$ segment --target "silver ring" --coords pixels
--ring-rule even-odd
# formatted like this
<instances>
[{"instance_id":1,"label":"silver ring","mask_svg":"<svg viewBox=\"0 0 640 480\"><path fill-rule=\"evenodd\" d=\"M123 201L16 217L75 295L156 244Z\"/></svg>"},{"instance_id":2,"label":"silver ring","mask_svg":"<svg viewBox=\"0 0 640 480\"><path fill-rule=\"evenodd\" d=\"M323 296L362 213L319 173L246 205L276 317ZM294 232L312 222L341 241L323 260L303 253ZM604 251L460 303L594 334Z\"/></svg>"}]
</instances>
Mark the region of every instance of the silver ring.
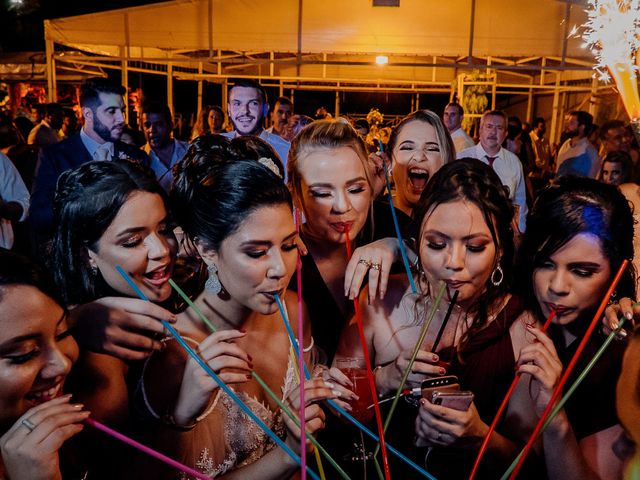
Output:
<instances>
[{"instance_id":1,"label":"silver ring","mask_svg":"<svg viewBox=\"0 0 640 480\"><path fill-rule=\"evenodd\" d=\"M369 261L361 258L358 262L359 264L363 264L367 266L367 268L371 268L372 267L372 263Z\"/></svg>"},{"instance_id":2,"label":"silver ring","mask_svg":"<svg viewBox=\"0 0 640 480\"><path fill-rule=\"evenodd\" d=\"M381 269L381 264L379 263L371 263L370 267L375 270L380 271Z\"/></svg>"},{"instance_id":3,"label":"silver ring","mask_svg":"<svg viewBox=\"0 0 640 480\"><path fill-rule=\"evenodd\" d=\"M24 426L31 432L36 428L36 425L28 419L26 418L21 421L21 424Z\"/></svg>"}]
</instances>

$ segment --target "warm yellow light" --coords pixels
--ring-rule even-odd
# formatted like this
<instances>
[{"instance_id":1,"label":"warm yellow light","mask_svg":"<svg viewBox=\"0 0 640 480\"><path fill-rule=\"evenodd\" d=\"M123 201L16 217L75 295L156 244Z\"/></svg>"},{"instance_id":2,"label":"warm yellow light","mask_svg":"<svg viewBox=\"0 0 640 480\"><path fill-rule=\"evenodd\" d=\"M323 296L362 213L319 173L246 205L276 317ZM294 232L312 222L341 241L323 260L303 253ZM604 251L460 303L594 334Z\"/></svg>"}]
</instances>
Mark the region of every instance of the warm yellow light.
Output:
<instances>
[{"instance_id":1,"label":"warm yellow light","mask_svg":"<svg viewBox=\"0 0 640 480\"><path fill-rule=\"evenodd\" d=\"M378 55L380 56L376 56L376 64L381 65L389 64L388 63L388 56L382 55Z\"/></svg>"}]
</instances>

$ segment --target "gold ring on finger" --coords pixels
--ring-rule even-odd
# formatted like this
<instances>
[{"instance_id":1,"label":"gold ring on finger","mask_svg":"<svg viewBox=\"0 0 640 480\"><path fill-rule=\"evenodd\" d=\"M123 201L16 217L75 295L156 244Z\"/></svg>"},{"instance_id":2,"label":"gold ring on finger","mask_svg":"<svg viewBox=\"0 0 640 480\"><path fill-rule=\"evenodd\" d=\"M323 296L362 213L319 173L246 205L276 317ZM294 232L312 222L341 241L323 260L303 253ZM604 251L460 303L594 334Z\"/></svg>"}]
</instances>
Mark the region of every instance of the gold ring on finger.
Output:
<instances>
[{"instance_id":1,"label":"gold ring on finger","mask_svg":"<svg viewBox=\"0 0 640 480\"><path fill-rule=\"evenodd\" d=\"M381 269L381 264L379 263L371 263L369 267L378 271L382 270Z\"/></svg>"}]
</instances>

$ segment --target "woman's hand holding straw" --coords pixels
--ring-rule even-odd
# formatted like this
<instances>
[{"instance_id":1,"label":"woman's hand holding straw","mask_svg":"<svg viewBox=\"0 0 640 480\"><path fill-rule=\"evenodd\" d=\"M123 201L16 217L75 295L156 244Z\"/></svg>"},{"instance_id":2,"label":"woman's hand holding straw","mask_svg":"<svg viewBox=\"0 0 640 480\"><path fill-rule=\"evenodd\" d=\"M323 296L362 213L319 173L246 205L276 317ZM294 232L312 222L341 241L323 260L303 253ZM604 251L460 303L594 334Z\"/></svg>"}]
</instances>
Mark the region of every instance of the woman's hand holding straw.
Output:
<instances>
[{"instance_id":1,"label":"woman's hand holding straw","mask_svg":"<svg viewBox=\"0 0 640 480\"><path fill-rule=\"evenodd\" d=\"M418 340L416 343L410 359L403 373L400 383L398 387L388 414L385 420L384 427L384 432L386 433L399 400L402 395L403 390L408 377L412 370L413 365L426 336L429 327L440 305L442 299L446 290L446 284L443 282L440 287L433 305L432 306L427 318L423 323ZM447 323L449 315L444 319L443 324ZM448 312L450 314L452 310L451 308ZM377 448L374 455L374 457L377 453Z\"/></svg>"},{"instance_id":2,"label":"woman's hand holding straw","mask_svg":"<svg viewBox=\"0 0 640 480\"><path fill-rule=\"evenodd\" d=\"M294 460L299 466L301 463L300 457L273 432L268 427L253 411L246 406L233 390L228 387L186 342L173 326L163 319L161 322L166 329L189 355L211 376L225 393L242 409L244 413L256 423L264 432L268 436ZM141 299L148 301L148 299L126 272L119 266L115 266L117 270ZM312 478L316 480L320 480L318 476L307 466L307 471Z\"/></svg>"},{"instance_id":3,"label":"woman's hand holding straw","mask_svg":"<svg viewBox=\"0 0 640 480\"><path fill-rule=\"evenodd\" d=\"M507 406L510 399L521 377L521 373L517 372L498 410L495 415L487 433L484 438L475 461L469 480L473 480L478 470L480 463L488 445L491 436L495 430L496 427L499 420ZM545 333L556 314L554 309L547 318L542 328L541 331Z\"/></svg>"},{"instance_id":4,"label":"woman's hand holding straw","mask_svg":"<svg viewBox=\"0 0 640 480\"><path fill-rule=\"evenodd\" d=\"M580 355L584 349L607 305L607 303L612 294L629 262L625 259L622 263L612 283L606 293L599 307L566 369L562 377L554 390L553 394L545 410L536 425L527 443L517 459L515 466L512 464L502 478L504 478L511 473L509 480L515 479L521 468L526 458L550 413L561 394L563 388L567 381L570 374L575 366Z\"/></svg>"},{"instance_id":5,"label":"woman's hand holding straw","mask_svg":"<svg viewBox=\"0 0 640 480\"><path fill-rule=\"evenodd\" d=\"M353 300L354 304L355 314L360 339L362 346L367 375L368 380L374 402L374 410L380 441L380 446L382 453L383 464L385 479L390 480L390 471L384 435L384 430L379 406L377 402L377 393L374 376L371 367L371 362L368 350L357 297ZM345 231L345 242L348 258L350 258L352 253L348 227Z\"/></svg>"}]
</instances>

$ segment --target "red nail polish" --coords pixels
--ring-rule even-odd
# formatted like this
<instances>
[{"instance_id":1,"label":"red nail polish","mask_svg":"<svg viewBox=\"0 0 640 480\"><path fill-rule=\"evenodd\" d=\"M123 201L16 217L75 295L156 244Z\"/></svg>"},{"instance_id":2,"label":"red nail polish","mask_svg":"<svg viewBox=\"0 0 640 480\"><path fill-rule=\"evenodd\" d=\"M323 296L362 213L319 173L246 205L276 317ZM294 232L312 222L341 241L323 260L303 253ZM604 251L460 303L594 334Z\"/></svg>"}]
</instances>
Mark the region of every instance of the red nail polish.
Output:
<instances>
[{"instance_id":1,"label":"red nail polish","mask_svg":"<svg viewBox=\"0 0 640 480\"><path fill-rule=\"evenodd\" d=\"M446 373L446 369L442 368L440 368L439 371L440 374L443 375Z\"/></svg>"},{"instance_id":2,"label":"red nail polish","mask_svg":"<svg viewBox=\"0 0 640 480\"><path fill-rule=\"evenodd\" d=\"M434 354L432 358L433 361L438 361L438 357L439 359L438 355Z\"/></svg>"}]
</instances>

